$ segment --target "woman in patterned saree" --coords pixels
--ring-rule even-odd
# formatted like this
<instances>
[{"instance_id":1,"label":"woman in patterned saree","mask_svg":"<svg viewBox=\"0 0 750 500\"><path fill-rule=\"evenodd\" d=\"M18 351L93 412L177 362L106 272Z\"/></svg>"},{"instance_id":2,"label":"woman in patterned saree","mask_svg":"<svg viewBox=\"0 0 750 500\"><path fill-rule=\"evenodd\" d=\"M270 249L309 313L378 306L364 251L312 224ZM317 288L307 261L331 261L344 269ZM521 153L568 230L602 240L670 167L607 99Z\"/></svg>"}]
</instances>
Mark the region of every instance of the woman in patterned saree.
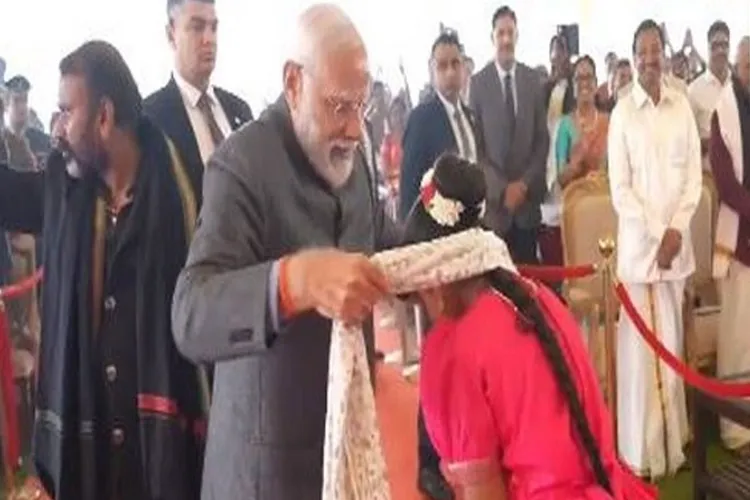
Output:
<instances>
[{"instance_id":1,"label":"woman in patterned saree","mask_svg":"<svg viewBox=\"0 0 750 500\"><path fill-rule=\"evenodd\" d=\"M414 298L422 302L434 324L424 343L421 361L420 394L427 428L441 458L443 470L461 500L605 500L645 500L655 498L655 493L626 470L616 458L610 418L576 321L553 292L537 282L520 277L509 259L506 265L470 279L419 291ZM450 154L440 157L423 182L422 192L407 220L404 237L406 244L427 242L480 227L486 187L481 169Z\"/></svg>"}]
</instances>

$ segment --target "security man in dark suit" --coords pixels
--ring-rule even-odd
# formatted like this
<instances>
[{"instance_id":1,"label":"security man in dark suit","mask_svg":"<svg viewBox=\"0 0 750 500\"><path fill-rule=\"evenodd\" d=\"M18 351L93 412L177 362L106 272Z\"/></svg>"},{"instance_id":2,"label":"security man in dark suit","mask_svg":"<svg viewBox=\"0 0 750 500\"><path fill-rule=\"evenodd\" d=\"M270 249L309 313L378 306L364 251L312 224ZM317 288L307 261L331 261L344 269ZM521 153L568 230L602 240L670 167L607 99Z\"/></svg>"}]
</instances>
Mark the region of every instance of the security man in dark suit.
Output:
<instances>
[{"instance_id":1,"label":"security man in dark suit","mask_svg":"<svg viewBox=\"0 0 750 500\"><path fill-rule=\"evenodd\" d=\"M231 133L253 118L249 105L238 97L211 84L210 79L215 66L217 45L217 18L213 0L167 0L168 25L166 29L169 42L174 52L175 68L167 85L147 98L145 102L145 111L170 138L176 146L186 166L197 196L201 194L203 170L208 159L218 144Z\"/></svg>"},{"instance_id":2,"label":"security man in dark suit","mask_svg":"<svg viewBox=\"0 0 750 500\"><path fill-rule=\"evenodd\" d=\"M414 109L409 116L402 142L403 154L400 182L400 218L404 220L418 196L422 177L440 155L450 151L474 162L479 162L484 157L482 139L472 112L461 100L461 82L464 60L462 47L455 32L442 32L435 41L432 48L431 65L435 89L432 95Z\"/></svg>"}]
</instances>

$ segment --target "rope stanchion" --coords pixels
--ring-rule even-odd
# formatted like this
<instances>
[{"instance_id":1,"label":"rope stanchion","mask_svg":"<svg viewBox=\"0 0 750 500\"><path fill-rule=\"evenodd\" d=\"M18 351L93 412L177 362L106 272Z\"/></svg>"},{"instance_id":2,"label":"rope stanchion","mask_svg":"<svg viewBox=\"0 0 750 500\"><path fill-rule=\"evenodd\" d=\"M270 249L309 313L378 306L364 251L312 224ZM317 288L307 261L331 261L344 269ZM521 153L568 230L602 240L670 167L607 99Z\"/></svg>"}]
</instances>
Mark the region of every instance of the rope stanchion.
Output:
<instances>
[{"instance_id":1,"label":"rope stanchion","mask_svg":"<svg viewBox=\"0 0 750 500\"><path fill-rule=\"evenodd\" d=\"M627 291L622 283L616 283L615 290L625 311L642 337L660 359L664 362L688 384L700 390L713 395L725 398L737 398L750 397L750 383L726 383L703 375L688 366L666 348L659 340L640 315L632 301Z\"/></svg>"},{"instance_id":2,"label":"rope stanchion","mask_svg":"<svg viewBox=\"0 0 750 500\"><path fill-rule=\"evenodd\" d=\"M612 285L615 278L612 262L616 246L613 238L605 237L598 240L598 250L603 260L602 269L602 292L604 312L605 373L605 394L609 409L613 433L617 435L618 423L617 416L618 412L617 397L616 363L615 322L615 307L612 297ZM616 451L619 447L619 442L615 440Z\"/></svg>"},{"instance_id":3,"label":"rope stanchion","mask_svg":"<svg viewBox=\"0 0 750 500\"><path fill-rule=\"evenodd\" d=\"M526 277L546 282L557 282L569 279L574 279L586 277L595 274L598 270L598 266L594 263L585 265L565 267L557 266L533 265L519 265L518 270L520 274Z\"/></svg>"}]
</instances>

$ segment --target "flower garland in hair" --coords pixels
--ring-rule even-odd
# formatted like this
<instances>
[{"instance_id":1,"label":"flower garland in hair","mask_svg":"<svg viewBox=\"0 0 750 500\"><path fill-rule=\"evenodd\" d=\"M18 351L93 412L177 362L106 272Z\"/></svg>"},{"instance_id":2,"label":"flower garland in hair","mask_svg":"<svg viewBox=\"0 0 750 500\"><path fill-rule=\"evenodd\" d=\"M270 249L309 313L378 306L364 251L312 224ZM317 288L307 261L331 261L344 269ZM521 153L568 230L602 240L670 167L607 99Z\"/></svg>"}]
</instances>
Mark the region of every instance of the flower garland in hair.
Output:
<instances>
[{"instance_id":1,"label":"flower garland in hair","mask_svg":"<svg viewBox=\"0 0 750 500\"><path fill-rule=\"evenodd\" d=\"M443 226L454 227L459 221L461 215L465 209L464 205L459 201L444 197L437 188L433 178L435 169L431 168L424 175L421 182L421 191L420 198L424 206L427 213L439 224Z\"/></svg>"},{"instance_id":2,"label":"flower garland in hair","mask_svg":"<svg viewBox=\"0 0 750 500\"><path fill-rule=\"evenodd\" d=\"M424 175L421 182L421 186L420 199L430 217L442 226L454 227L459 222L460 218L466 207L460 201L447 198L440 193L433 178L434 174L434 168L430 168ZM483 200L479 205L479 219L484 216L486 205Z\"/></svg>"}]
</instances>

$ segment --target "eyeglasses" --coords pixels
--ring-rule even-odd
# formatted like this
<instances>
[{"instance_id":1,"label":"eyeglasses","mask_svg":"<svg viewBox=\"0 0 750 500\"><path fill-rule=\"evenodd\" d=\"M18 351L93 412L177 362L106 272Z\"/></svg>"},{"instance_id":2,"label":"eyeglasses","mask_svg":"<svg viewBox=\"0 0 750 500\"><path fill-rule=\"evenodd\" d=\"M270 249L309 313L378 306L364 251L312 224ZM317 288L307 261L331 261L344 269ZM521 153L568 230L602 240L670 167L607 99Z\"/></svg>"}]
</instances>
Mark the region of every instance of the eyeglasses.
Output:
<instances>
[{"instance_id":1,"label":"eyeglasses","mask_svg":"<svg viewBox=\"0 0 750 500\"><path fill-rule=\"evenodd\" d=\"M364 115L367 104L367 99L357 99L355 100L332 96L328 96L324 98L327 109L331 116L338 120L342 120L350 117L354 115L360 120Z\"/></svg>"},{"instance_id":2,"label":"eyeglasses","mask_svg":"<svg viewBox=\"0 0 750 500\"><path fill-rule=\"evenodd\" d=\"M369 95L365 95L359 98L354 99L343 96L336 92L332 92L323 97L326 109L330 116L336 120L344 120L354 116L358 119L363 119L369 100ZM304 73L308 75L309 79L315 82L316 87L320 85L316 80L314 75L305 65L299 64L300 70Z\"/></svg>"}]
</instances>

